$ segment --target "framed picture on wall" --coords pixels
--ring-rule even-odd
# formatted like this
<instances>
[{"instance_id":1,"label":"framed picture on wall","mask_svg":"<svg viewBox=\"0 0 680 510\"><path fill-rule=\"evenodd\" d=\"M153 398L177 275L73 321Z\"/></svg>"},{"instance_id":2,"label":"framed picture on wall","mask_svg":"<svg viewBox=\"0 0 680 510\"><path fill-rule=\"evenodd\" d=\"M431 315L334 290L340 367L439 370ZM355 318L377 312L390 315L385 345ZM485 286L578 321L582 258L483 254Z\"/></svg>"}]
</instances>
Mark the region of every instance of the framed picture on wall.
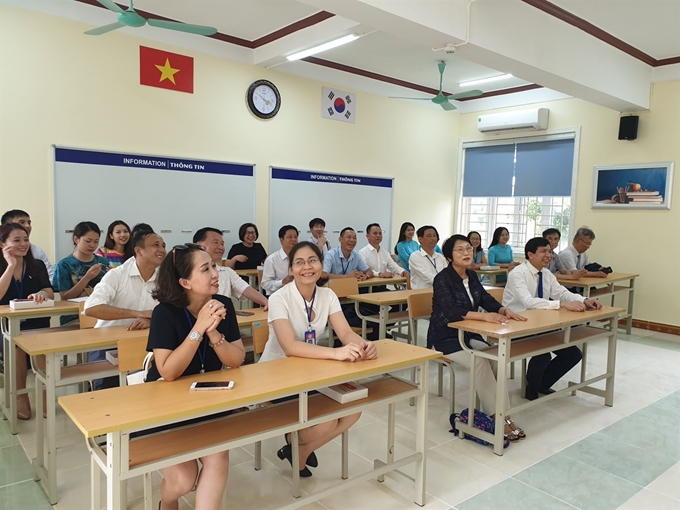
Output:
<instances>
[{"instance_id":1,"label":"framed picture on wall","mask_svg":"<svg viewBox=\"0 0 680 510\"><path fill-rule=\"evenodd\" d=\"M613 209L670 209L674 162L661 162L657 163L626 165L606 165L594 166L594 175L592 208Z\"/></svg>"}]
</instances>

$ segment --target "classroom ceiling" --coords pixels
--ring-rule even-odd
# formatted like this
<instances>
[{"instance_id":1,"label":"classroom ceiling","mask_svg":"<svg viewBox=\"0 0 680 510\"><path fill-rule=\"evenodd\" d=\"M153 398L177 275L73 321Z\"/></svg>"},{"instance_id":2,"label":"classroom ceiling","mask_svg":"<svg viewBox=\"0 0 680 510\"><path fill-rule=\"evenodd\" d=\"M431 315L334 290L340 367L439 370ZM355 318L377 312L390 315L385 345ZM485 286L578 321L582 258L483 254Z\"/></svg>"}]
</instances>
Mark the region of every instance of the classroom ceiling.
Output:
<instances>
[{"instance_id":1,"label":"classroom ceiling","mask_svg":"<svg viewBox=\"0 0 680 510\"><path fill-rule=\"evenodd\" d=\"M461 112L475 111L575 96L622 112L648 109L651 82L680 78L680 0L471 0L368 0L136 0L133 6L145 16L161 17L183 22L215 26L219 33L210 38L144 27L122 31L260 66L315 79L336 86L346 87L386 96L428 97L439 85L437 61L447 61L443 89L450 93L461 92L458 82L512 73L513 79L477 86L486 93L480 98L457 103ZM0 0L9 3L78 20L94 26L111 23L115 15L92 0ZM365 34L357 41L316 55L307 61L287 62L285 56L351 33ZM460 45L454 55L431 51L448 43ZM466 21L468 7L470 11L469 27Z\"/></svg>"}]
</instances>

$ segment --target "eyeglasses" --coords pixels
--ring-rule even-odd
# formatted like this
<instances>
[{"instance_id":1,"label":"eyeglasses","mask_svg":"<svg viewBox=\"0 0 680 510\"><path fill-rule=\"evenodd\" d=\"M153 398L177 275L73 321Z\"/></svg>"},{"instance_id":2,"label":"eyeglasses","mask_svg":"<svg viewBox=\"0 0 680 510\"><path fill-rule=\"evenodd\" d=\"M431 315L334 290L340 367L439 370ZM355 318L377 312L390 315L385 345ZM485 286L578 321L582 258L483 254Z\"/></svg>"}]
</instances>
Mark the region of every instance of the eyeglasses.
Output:
<instances>
[{"instance_id":1,"label":"eyeglasses","mask_svg":"<svg viewBox=\"0 0 680 510\"><path fill-rule=\"evenodd\" d=\"M245 236L255 236L257 235L255 231L246 231L245 234Z\"/></svg>"},{"instance_id":2,"label":"eyeglasses","mask_svg":"<svg viewBox=\"0 0 680 510\"><path fill-rule=\"evenodd\" d=\"M471 253L475 250L474 249L472 246L467 246L469 247L461 248L457 248L452 251L456 252L460 254Z\"/></svg>"},{"instance_id":3,"label":"eyeglasses","mask_svg":"<svg viewBox=\"0 0 680 510\"><path fill-rule=\"evenodd\" d=\"M176 251L191 250L204 250L200 245L193 243L184 243L186 244L177 245L173 247L172 252L172 258L173 268L177 267L176 266Z\"/></svg>"},{"instance_id":4,"label":"eyeglasses","mask_svg":"<svg viewBox=\"0 0 680 510\"><path fill-rule=\"evenodd\" d=\"M588 241L585 240L585 238L579 238L579 239L586 247L590 247L591 246L593 241L592 240Z\"/></svg>"},{"instance_id":5,"label":"eyeglasses","mask_svg":"<svg viewBox=\"0 0 680 510\"><path fill-rule=\"evenodd\" d=\"M298 268L302 268L306 266L307 265L313 266L317 265L321 263L320 259L317 257L310 257L310 258L306 260L302 259L295 259L292 264L293 267Z\"/></svg>"}]
</instances>

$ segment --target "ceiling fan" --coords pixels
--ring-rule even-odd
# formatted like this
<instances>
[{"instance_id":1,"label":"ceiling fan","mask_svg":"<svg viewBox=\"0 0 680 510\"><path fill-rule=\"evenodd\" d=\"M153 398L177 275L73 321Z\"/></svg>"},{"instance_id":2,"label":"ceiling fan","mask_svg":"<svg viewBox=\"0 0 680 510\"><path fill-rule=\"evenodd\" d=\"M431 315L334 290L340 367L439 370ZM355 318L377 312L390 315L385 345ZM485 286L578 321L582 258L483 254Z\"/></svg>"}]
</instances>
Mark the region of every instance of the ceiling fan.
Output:
<instances>
[{"instance_id":1,"label":"ceiling fan","mask_svg":"<svg viewBox=\"0 0 680 510\"><path fill-rule=\"evenodd\" d=\"M159 28L185 32L200 35L212 35L217 33L217 29L212 27L182 23L178 22L154 19L147 19L138 14L134 9L133 0L130 0L128 9L124 10L112 0L95 0L100 4L109 10L117 14L117 22L103 26L84 32L86 35L101 35L114 30L125 27L141 27L147 24Z\"/></svg>"},{"instance_id":2,"label":"ceiling fan","mask_svg":"<svg viewBox=\"0 0 680 510\"><path fill-rule=\"evenodd\" d=\"M390 98L419 100L425 100L430 101L440 106L447 111L452 111L457 109L457 107L449 101L454 100L476 97L482 95L484 91L478 90L472 90L453 95L445 96L442 91L442 86L443 74L446 67L446 62L440 61L438 65L440 76L439 90L438 94L431 98L398 97L392 97Z\"/></svg>"}]
</instances>

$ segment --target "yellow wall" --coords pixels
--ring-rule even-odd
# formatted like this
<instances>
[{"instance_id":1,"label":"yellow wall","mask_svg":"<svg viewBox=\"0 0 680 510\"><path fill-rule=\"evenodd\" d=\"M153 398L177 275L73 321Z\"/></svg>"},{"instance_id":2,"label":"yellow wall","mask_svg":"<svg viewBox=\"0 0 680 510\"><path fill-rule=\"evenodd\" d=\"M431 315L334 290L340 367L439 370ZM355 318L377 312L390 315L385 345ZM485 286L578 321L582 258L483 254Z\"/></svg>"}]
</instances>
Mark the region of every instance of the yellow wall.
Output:
<instances>
[{"instance_id":1,"label":"yellow wall","mask_svg":"<svg viewBox=\"0 0 680 510\"><path fill-rule=\"evenodd\" d=\"M357 124L351 125L320 118L321 83L280 72L241 64L120 33L91 38L81 35L89 27L83 24L0 4L0 182L2 211L11 208L28 209L34 221L33 241L52 254L52 186L51 145L253 163L257 165L257 222L264 240L268 235L268 169L269 165L396 178L393 237L402 221L436 224L442 236L452 233L459 137L477 137L476 113L461 116L358 92ZM582 126L575 224L587 224L597 232L592 258L626 272L639 272L635 318L680 325L676 294L680 278L674 255L680 251L678 236L680 221L680 176L674 182L675 205L672 211L606 211L590 209L593 165L680 160L680 82L660 83L654 86L651 111L641 113L639 139L632 142L617 141L618 113L574 98L538 105L550 108L550 128ZM188 95L138 85L138 46L142 44L195 57L195 94ZM257 121L247 110L244 99L248 85L260 77L270 79L280 88L283 106L278 116L270 122ZM96 207L96 189L78 207Z\"/></svg>"},{"instance_id":2,"label":"yellow wall","mask_svg":"<svg viewBox=\"0 0 680 510\"><path fill-rule=\"evenodd\" d=\"M531 105L550 109L549 129L554 129L581 126L575 211L575 226L587 225L595 231L596 239L589 253L590 259L611 266L615 271L641 274L636 285L634 318L680 326L680 308L678 294L680 275L675 257L680 251L680 176L675 175L672 210L628 211L591 209L594 165L628 164L668 161L676 162L675 173L680 172L680 81L654 84L650 111L640 113L640 122L637 141L618 141L619 113L578 99L568 99ZM460 115L459 137L481 137L476 126L478 115L488 112ZM498 112L516 109L493 110Z\"/></svg>"},{"instance_id":3,"label":"yellow wall","mask_svg":"<svg viewBox=\"0 0 680 510\"><path fill-rule=\"evenodd\" d=\"M443 233L452 232L453 210L451 199L457 163L457 117L434 108L424 108L399 101L357 92L357 123L351 124L321 119L321 92L324 84L277 71L246 65L119 33L94 38L81 34L91 26L0 4L0 180L2 209L19 208L29 211L35 224L32 240L52 255L52 186L51 145L250 163L257 164L257 218L261 240L267 240L269 165L313 170L395 178L393 240L402 221L434 224ZM195 91L193 95L140 86L138 56L140 44L195 57ZM245 103L245 92L252 82L263 77L274 82L282 94L282 107L275 120L261 121L250 114ZM95 190L79 204L86 220L88 207L98 207ZM206 196L190 199L219 199L206 189ZM310 216L323 215L323 211L310 211ZM16 189L18 193L7 193L6 189Z\"/></svg>"}]
</instances>

